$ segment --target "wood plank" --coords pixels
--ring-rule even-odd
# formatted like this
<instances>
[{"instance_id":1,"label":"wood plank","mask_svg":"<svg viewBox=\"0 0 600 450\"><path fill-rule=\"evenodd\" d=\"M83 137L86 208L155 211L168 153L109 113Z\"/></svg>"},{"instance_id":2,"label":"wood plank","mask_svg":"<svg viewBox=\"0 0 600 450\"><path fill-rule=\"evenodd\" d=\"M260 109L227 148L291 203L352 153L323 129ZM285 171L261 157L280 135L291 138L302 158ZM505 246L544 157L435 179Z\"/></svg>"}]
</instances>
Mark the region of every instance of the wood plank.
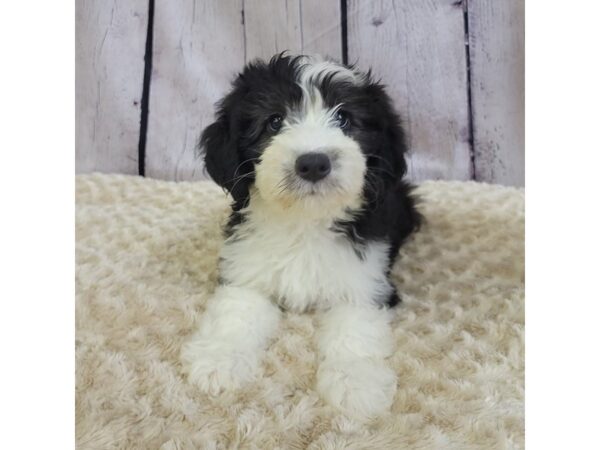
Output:
<instances>
[{"instance_id":1,"label":"wood plank","mask_svg":"<svg viewBox=\"0 0 600 450\"><path fill-rule=\"evenodd\" d=\"M289 49L292 53L298 53L302 49L301 15L300 0L245 0L244 5L246 48L246 62L256 58L268 59L275 54Z\"/></svg>"},{"instance_id":2,"label":"wood plank","mask_svg":"<svg viewBox=\"0 0 600 450\"><path fill-rule=\"evenodd\" d=\"M81 0L76 3L76 173L96 171L138 174L138 146L141 113L140 109L143 81L145 44L147 32L148 0L135 0L126 2Z\"/></svg>"},{"instance_id":3,"label":"wood plank","mask_svg":"<svg viewBox=\"0 0 600 450\"><path fill-rule=\"evenodd\" d=\"M301 0L301 7L302 12L301 16L302 43L301 52L308 54L319 54L323 56L327 56L339 61L342 61L342 38L340 1L306 0Z\"/></svg>"},{"instance_id":4,"label":"wood plank","mask_svg":"<svg viewBox=\"0 0 600 450\"><path fill-rule=\"evenodd\" d=\"M214 120L214 104L226 93L234 76L244 65L244 42L242 18L242 0L186 0L175 2L157 2L154 19L154 44L145 168L147 176L170 180L195 180L205 178L202 161L196 158L195 151L201 131Z\"/></svg>"},{"instance_id":5,"label":"wood plank","mask_svg":"<svg viewBox=\"0 0 600 450\"><path fill-rule=\"evenodd\" d=\"M468 2L469 41L471 72L471 86L476 180L518 186L523 186L525 181L524 156L524 0L478 0Z\"/></svg>"},{"instance_id":6,"label":"wood plank","mask_svg":"<svg viewBox=\"0 0 600 450\"><path fill-rule=\"evenodd\" d=\"M302 53L319 54L341 60L341 14L339 1L301 0L245 0L246 61L259 57L267 60L275 54L287 50L295 54Z\"/></svg>"},{"instance_id":7,"label":"wood plank","mask_svg":"<svg viewBox=\"0 0 600 450\"><path fill-rule=\"evenodd\" d=\"M348 0L348 46L349 62L357 61L359 68L366 69L372 67L375 76L382 79L394 101L404 121L412 153L409 157L409 175L412 180L435 179L452 179L467 180L471 178L471 165L469 135L469 118L464 20L462 5L454 0Z\"/></svg>"}]
</instances>

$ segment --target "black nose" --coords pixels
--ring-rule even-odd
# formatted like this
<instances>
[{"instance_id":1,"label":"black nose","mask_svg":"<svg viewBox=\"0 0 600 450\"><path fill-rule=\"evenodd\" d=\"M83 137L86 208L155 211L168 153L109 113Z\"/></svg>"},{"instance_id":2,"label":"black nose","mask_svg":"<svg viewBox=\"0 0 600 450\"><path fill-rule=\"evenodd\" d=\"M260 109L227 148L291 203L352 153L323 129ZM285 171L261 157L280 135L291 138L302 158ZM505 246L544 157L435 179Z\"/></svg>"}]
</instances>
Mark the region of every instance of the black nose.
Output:
<instances>
[{"instance_id":1,"label":"black nose","mask_svg":"<svg viewBox=\"0 0 600 450\"><path fill-rule=\"evenodd\" d=\"M331 163L329 157L323 153L306 153L297 158L295 165L295 171L303 179L314 182L318 181L326 177L331 172Z\"/></svg>"}]
</instances>

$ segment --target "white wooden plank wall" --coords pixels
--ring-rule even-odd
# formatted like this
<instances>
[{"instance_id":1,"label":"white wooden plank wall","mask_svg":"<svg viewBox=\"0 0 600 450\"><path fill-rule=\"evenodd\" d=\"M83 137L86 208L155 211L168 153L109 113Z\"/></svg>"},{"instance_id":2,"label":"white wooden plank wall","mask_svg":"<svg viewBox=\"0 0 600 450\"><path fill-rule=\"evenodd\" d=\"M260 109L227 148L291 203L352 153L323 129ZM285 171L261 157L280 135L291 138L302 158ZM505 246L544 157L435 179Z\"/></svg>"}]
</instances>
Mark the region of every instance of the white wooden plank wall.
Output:
<instances>
[{"instance_id":1,"label":"white wooden plank wall","mask_svg":"<svg viewBox=\"0 0 600 450\"><path fill-rule=\"evenodd\" d=\"M296 53L319 53L358 64L358 68L372 70L386 84L405 123L412 151L408 167L411 179L470 179L514 185L524 185L523 112L523 0L182 0L155 3L149 111L140 111L144 68L144 55L150 0L129 0L109 2L77 1L77 171L81 173L95 170L138 174L138 146L141 116L147 114L147 129L142 168L146 176L174 180L192 180L204 178L201 162L195 158L195 149L201 130L213 120L214 103L227 92L230 82L245 63L257 57L268 58L284 49ZM341 33L344 11L347 19L345 36Z\"/></svg>"},{"instance_id":2,"label":"white wooden plank wall","mask_svg":"<svg viewBox=\"0 0 600 450\"><path fill-rule=\"evenodd\" d=\"M468 5L472 100L475 173L476 179L502 184L523 186L525 181L524 140L524 0L470 0Z\"/></svg>"},{"instance_id":3,"label":"white wooden plank wall","mask_svg":"<svg viewBox=\"0 0 600 450\"><path fill-rule=\"evenodd\" d=\"M175 3L162 1L157 1L154 19L153 58L146 151L146 176L171 180L189 180L205 178L201 164L195 157L195 150L201 131L213 119L214 105L227 89L236 72L244 65L244 38L242 20L242 0L180 0Z\"/></svg>"},{"instance_id":4,"label":"white wooden plank wall","mask_svg":"<svg viewBox=\"0 0 600 450\"><path fill-rule=\"evenodd\" d=\"M298 0L245 0L244 7L247 61L256 58L268 59L277 53L287 50L293 53L316 53L329 56L339 60L342 56L340 1Z\"/></svg>"},{"instance_id":5,"label":"white wooden plank wall","mask_svg":"<svg viewBox=\"0 0 600 450\"><path fill-rule=\"evenodd\" d=\"M77 0L76 8L76 171L80 173L94 171L138 174L138 147L140 131L140 114L144 67L144 60L148 15L148 0L109 1Z\"/></svg>"},{"instance_id":6,"label":"white wooden plank wall","mask_svg":"<svg viewBox=\"0 0 600 450\"><path fill-rule=\"evenodd\" d=\"M309 0L302 0L299 2L301 6L302 52L310 54L320 54L324 56L328 56L340 61L342 60L342 41L341 18L341 1Z\"/></svg>"},{"instance_id":7,"label":"white wooden plank wall","mask_svg":"<svg viewBox=\"0 0 600 450\"><path fill-rule=\"evenodd\" d=\"M413 180L432 179L452 179L467 180L471 178L471 164L469 138L468 92L463 9L453 1L427 0L348 0L348 50L350 62L357 61L360 68L372 67L376 77L381 77L395 103L397 109L404 121L411 153L409 164L409 175Z\"/></svg>"}]
</instances>

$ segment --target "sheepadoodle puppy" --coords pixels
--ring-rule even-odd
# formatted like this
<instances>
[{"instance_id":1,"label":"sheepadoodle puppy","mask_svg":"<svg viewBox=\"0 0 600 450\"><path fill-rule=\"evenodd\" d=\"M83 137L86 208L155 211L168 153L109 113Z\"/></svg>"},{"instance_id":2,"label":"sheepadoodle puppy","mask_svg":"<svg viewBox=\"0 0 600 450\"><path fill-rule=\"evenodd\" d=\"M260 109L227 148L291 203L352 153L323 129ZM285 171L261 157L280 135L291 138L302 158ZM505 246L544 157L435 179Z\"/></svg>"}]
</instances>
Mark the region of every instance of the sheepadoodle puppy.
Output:
<instances>
[{"instance_id":1,"label":"sheepadoodle puppy","mask_svg":"<svg viewBox=\"0 0 600 450\"><path fill-rule=\"evenodd\" d=\"M248 64L235 80L231 91L219 103L215 121L204 130L200 142L209 176L232 195L232 209L220 258L220 280L195 333L182 349L183 366L191 382L210 394L241 387L260 375L261 357L277 329L282 311L294 312L317 311L320 324L317 340L319 359L315 388L325 400L353 417L372 418L390 409L396 389L396 375L384 361L393 351L389 309L400 300L388 276L403 241L420 224L409 184L404 180L406 143L400 121L383 86L354 68L316 57L279 55L267 62L258 61Z\"/></svg>"}]
</instances>

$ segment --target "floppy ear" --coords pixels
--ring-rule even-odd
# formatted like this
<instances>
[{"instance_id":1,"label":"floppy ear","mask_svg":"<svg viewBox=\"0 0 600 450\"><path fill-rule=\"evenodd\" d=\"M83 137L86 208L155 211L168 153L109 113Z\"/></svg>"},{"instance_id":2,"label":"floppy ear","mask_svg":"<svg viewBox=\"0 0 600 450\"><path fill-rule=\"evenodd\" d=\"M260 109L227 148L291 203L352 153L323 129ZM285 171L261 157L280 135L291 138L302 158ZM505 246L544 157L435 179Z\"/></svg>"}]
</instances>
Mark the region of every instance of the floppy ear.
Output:
<instances>
[{"instance_id":1,"label":"floppy ear","mask_svg":"<svg viewBox=\"0 0 600 450\"><path fill-rule=\"evenodd\" d=\"M405 158L405 154L407 149L405 141L405 135L401 125L399 116L390 108L388 111L388 121L387 128L385 132L384 144L387 148L384 149L384 157L388 159L393 169L393 172L397 180L402 178L406 174L407 168Z\"/></svg>"},{"instance_id":2,"label":"floppy ear","mask_svg":"<svg viewBox=\"0 0 600 450\"><path fill-rule=\"evenodd\" d=\"M200 141L200 147L204 154L204 160L206 169L213 180L230 193L236 203L245 201L248 197L249 193L249 188L251 181L246 172L242 170L241 163L237 146L237 141L232 135L226 115L221 115L217 121L207 127L203 132Z\"/></svg>"},{"instance_id":3,"label":"floppy ear","mask_svg":"<svg viewBox=\"0 0 600 450\"><path fill-rule=\"evenodd\" d=\"M374 93L373 97L383 129L381 155L387 163L385 168L393 173L389 174L395 182L400 179L406 174L407 168L405 158L405 154L407 150L404 131L401 124L401 119L395 111L393 107L391 99L385 91L383 86L375 83L372 87Z\"/></svg>"}]
</instances>

